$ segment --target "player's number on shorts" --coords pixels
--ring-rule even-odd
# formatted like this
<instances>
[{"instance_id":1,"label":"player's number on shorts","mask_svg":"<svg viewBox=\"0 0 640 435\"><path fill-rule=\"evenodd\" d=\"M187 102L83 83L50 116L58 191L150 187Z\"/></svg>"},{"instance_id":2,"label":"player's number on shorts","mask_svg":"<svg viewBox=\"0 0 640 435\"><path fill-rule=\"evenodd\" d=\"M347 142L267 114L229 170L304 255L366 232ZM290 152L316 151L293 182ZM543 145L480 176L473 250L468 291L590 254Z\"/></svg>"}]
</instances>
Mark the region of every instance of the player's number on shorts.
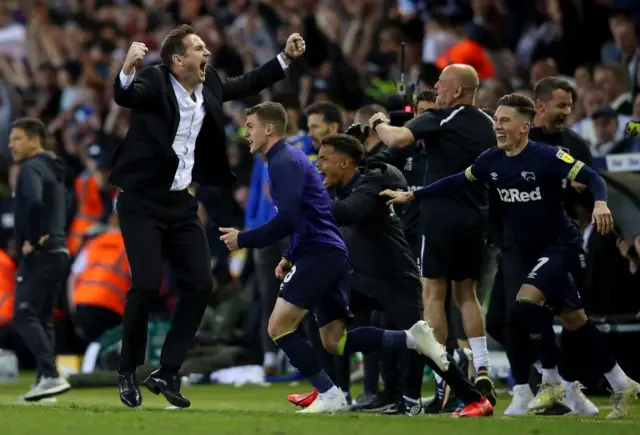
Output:
<instances>
[{"instance_id":1,"label":"player's number on shorts","mask_svg":"<svg viewBox=\"0 0 640 435\"><path fill-rule=\"evenodd\" d=\"M296 270L296 266L294 265L289 272L288 272L283 281L285 283L289 282Z\"/></svg>"},{"instance_id":2,"label":"player's number on shorts","mask_svg":"<svg viewBox=\"0 0 640 435\"><path fill-rule=\"evenodd\" d=\"M535 277L537 271L545 264L549 261L549 257L540 257L537 261L537 263L535 267L531 270L529 274L529 278L531 278Z\"/></svg>"}]
</instances>

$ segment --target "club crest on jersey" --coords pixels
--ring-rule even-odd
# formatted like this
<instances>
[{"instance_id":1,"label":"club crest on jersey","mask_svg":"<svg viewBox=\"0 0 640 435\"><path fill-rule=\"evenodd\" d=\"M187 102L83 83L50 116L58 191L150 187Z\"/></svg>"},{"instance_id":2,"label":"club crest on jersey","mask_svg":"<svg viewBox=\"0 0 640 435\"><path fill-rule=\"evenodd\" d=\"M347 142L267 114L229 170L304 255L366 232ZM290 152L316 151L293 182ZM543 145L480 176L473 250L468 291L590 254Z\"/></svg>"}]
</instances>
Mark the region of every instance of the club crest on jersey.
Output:
<instances>
[{"instance_id":1,"label":"club crest on jersey","mask_svg":"<svg viewBox=\"0 0 640 435\"><path fill-rule=\"evenodd\" d=\"M561 150L559 150L555 156L566 163L570 164L574 162L575 160L572 156L565 152Z\"/></svg>"},{"instance_id":2,"label":"club crest on jersey","mask_svg":"<svg viewBox=\"0 0 640 435\"><path fill-rule=\"evenodd\" d=\"M525 180L530 180L535 181L536 179L535 174L532 172L523 171L522 170L521 175Z\"/></svg>"},{"instance_id":3,"label":"club crest on jersey","mask_svg":"<svg viewBox=\"0 0 640 435\"><path fill-rule=\"evenodd\" d=\"M500 197L501 201L508 203L538 201L542 199L540 188L541 187L537 187L536 189L530 192L522 191L518 189L497 189Z\"/></svg>"},{"instance_id":4,"label":"club crest on jersey","mask_svg":"<svg viewBox=\"0 0 640 435\"><path fill-rule=\"evenodd\" d=\"M497 180L498 178L498 174L494 172L493 171L490 175L492 179L493 180Z\"/></svg>"}]
</instances>

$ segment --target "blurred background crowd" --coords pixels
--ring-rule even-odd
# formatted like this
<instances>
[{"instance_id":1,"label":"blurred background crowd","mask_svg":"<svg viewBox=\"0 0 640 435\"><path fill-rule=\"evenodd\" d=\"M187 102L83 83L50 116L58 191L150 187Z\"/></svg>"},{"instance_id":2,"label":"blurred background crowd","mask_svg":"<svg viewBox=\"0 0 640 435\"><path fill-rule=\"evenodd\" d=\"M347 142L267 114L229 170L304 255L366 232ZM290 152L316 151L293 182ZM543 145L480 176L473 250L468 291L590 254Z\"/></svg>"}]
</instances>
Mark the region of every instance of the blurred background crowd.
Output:
<instances>
[{"instance_id":1,"label":"blurred background crowd","mask_svg":"<svg viewBox=\"0 0 640 435\"><path fill-rule=\"evenodd\" d=\"M342 126L351 125L361 107L375 103L385 106L399 76L398 56L401 42L406 43L405 80L421 89L433 87L442 68L452 63L468 63L478 71L482 84L476 103L480 108L495 109L499 97L513 91L529 94L538 80L555 74L569 78L577 91L568 124L589 143L594 158L640 152L639 137L624 135L628 121L640 121L640 1L628 0L3 0L0 4L0 248L0 347L15 349L26 367L31 359L11 329L10 303L17 252L13 236L12 192L17 169L12 163L7 146L11 121L25 115L38 117L47 124L50 137L48 146L66 160L70 195L69 244L73 256L68 285L56 312L59 355L84 355L90 342L100 341L101 350L92 358L96 367L113 368L108 350L117 344L117 331L128 286L126 266L102 285L116 289L110 297L97 296L85 275L94 264L86 258L99 258L107 243L118 238L117 216L114 211L115 190L107 184L112 149L127 135L129 111L115 105L112 96L113 79L122 66L126 50L133 41L145 42L150 51L143 61L148 65L160 62L159 47L168 30L180 22L193 25L212 53L212 63L222 76L237 76L262 64L279 53L288 35L298 31L306 40L305 60L291 67L286 80L249 99L224 103L229 154L238 182L230 191L193 187L211 247L215 286L197 345L185 369L200 374L202 360L209 371L238 364L261 364L259 291L251 252L230 255L218 239L218 226L246 227L256 223L257 205L249 199L263 188L243 137L243 109L261 101L274 100L284 103L289 115L288 135L311 145L329 132L331 114L325 110L319 122L309 126L303 110L312 103L331 102L339 106ZM593 315L622 316L625 324L632 324L640 310L622 295L640 292L640 179L633 168L606 176L622 227L616 235L605 237L586 233L589 222L584 223L592 299L589 308ZM149 358L153 361L170 312L176 284L169 269L155 312ZM97 323L85 308L94 304L113 313ZM640 171L637 156L635 171Z\"/></svg>"}]
</instances>

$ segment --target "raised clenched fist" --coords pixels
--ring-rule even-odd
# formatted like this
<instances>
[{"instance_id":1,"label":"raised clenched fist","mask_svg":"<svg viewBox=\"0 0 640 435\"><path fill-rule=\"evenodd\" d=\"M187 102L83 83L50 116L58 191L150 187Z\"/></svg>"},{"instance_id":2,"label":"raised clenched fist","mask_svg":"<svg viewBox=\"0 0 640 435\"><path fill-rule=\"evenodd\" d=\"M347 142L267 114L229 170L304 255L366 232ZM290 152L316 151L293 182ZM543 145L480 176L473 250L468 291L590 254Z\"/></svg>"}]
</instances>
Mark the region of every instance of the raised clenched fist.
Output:
<instances>
[{"instance_id":1,"label":"raised clenched fist","mask_svg":"<svg viewBox=\"0 0 640 435\"><path fill-rule=\"evenodd\" d=\"M144 57L147 53L148 49L144 43L138 42L133 42L126 56L124 64L123 69L124 74L129 75L133 74L137 65Z\"/></svg>"}]
</instances>

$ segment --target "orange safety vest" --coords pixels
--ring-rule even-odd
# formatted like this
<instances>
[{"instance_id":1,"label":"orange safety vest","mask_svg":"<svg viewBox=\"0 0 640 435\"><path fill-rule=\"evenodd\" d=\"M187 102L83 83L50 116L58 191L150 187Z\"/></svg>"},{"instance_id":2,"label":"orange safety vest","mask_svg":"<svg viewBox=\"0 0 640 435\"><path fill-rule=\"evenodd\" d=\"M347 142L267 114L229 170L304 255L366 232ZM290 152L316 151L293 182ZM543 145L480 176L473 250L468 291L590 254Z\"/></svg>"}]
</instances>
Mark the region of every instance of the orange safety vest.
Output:
<instances>
[{"instance_id":1,"label":"orange safety vest","mask_svg":"<svg viewBox=\"0 0 640 435\"><path fill-rule=\"evenodd\" d=\"M123 316L127 293L131 285L130 270L123 239L119 231L111 230L92 239L83 248L87 254L87 266L76 279L72 300L75 305L83 304L104 307Z\"/></svg>"},{"instance_id":2,"label":"orange safety vest","mask_svg":"<svg viewBox=\"0 0 640 435\"><path fill-rule=\"evenodd\" d=\"M16 283L15 283L17 268L14 262L4 251L0 250L0 326L7 326L11 324L13 316Z\"/></svg>"},{"instance_id":3,"label":"orange safety vest","mask_svg":"<svg viewBox=\"0 0 640 435\"><path fill-rule=\"evenodd\" d=\"M75 190L78 205L76 214L70 226L67 240L70 253L73 257L77 254L82 244L84 238L90 228L95 225L101 223L101 219L104 213L104 207L102 198L96 181L94 176L90 174L85 174L78 177L74 180Z\"/></svg>"}]
</instances>

